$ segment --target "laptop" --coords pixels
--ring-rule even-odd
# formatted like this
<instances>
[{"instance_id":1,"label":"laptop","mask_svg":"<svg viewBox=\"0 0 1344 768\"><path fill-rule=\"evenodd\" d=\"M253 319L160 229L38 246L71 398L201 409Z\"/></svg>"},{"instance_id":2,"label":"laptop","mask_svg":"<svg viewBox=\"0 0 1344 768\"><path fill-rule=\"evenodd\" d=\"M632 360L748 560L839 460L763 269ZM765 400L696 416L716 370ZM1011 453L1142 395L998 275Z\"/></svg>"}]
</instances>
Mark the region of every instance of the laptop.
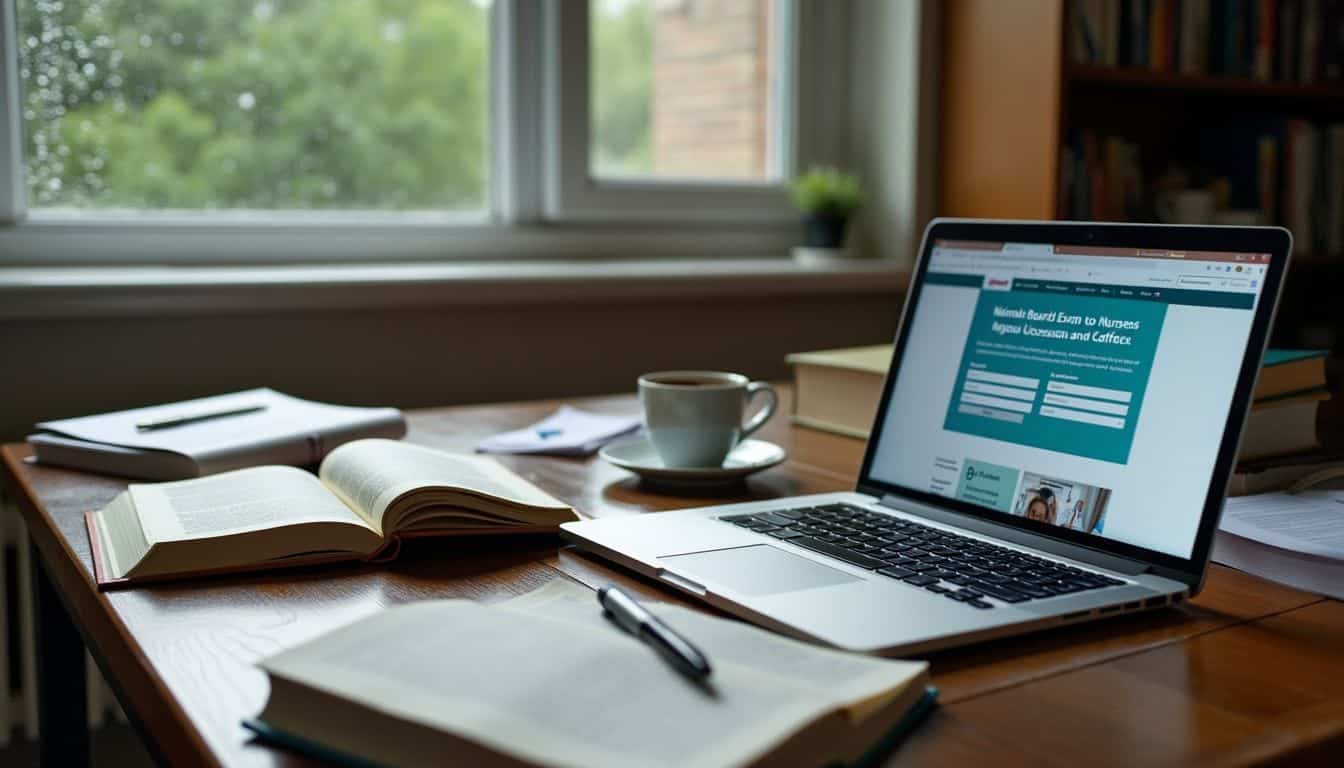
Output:
<instances>
[{"instance_id":1,"label":"laptop","mask_svg":"<svg viewBox=\"0 0 1344 768\"><path fill-rule=\"evenodd\" d=\"M674 587L729 613L791 635L848 650L899 656L1165 606L1199 592L1290 252L1292 235L1280 228L1005 222L939 219L927 226L896 336L892 359L854 492L822 494L563 524L561 534L580 548Z\"/></svg>"}]
</instances>

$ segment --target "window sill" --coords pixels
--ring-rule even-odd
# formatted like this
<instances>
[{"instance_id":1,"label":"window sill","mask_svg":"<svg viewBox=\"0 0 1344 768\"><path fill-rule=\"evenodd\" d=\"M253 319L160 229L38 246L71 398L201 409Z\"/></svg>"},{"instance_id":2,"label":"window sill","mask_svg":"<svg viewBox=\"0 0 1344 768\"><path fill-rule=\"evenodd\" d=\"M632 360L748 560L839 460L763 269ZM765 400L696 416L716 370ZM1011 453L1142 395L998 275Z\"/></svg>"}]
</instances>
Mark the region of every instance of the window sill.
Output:
<instances>
[{"instance_id":1,"label":"window sill","mask_svg":"<svg viewBox=\"0 0 1344 768\"><path fill-rule=\"evenodd\" d=\"M53 317L175 315L392 308L729 298L764 298L789 296L902 294L907 286L909 268L886 260L862 260L821 267L805 267L783 259L696 260L543 261L476 263L393 263L374 265L309 265L238 267L0 267L0 319Z\"/></svg>"}]
</instances>

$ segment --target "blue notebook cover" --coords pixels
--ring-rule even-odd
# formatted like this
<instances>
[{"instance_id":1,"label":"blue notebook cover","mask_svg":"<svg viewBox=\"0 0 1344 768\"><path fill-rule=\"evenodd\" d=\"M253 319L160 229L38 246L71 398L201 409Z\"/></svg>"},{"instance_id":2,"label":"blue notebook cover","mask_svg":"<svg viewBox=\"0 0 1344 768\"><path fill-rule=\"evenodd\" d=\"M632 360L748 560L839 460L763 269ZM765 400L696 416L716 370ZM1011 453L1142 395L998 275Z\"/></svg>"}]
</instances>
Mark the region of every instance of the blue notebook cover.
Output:
<instances>
[{"instance_id":1,"label":"blue notebook cover","mask_svg":"<svg viewBox=\"0 0 1344 768\"><path fill-rule=\"evenodd\" d=\"M307 755L323 761L349 768L392 768L321 744L293 734L274 728L257 718L250 718L242 721L243 726L258 736L262 741ZM936 687L928 686L924 694L889 732L854 764L852 768L867 768L880 764L890 753L936 706L938 692Z\"/></svg>"}]
</instances>

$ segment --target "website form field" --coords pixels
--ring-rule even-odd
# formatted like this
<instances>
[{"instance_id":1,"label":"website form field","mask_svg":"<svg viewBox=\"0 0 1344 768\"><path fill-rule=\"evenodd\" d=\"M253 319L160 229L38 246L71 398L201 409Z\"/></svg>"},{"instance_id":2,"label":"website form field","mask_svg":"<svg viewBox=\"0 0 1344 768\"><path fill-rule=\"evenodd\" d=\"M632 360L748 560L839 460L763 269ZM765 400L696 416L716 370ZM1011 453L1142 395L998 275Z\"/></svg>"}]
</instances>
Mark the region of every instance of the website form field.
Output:
<instances>
[{"instance_id":1,"label":"website form field","mask_svg":"<svg viewBox=\"0 0 1344 768\"><path fill-rule=\"evenodd\" d=\"M1047 383L1046 391L1069 395L1075 395L1093 398L1109 400L1126 403L1131 401L1133 393L1129 391L1112 389L1081 385L1058 381L1052 381Z\"/></svg>"},{"instance_id":2,"label":"website form field","mask_svg":"<svg viewBox=\"0 0 1344 768\"><path fill-rule=\"evenodd\" d=\"M970 380L983 381L1015 387L1020 387L1034 390L1040 386L1040 379L1001 374L981 369L971 369L966 372L966 378Z\"/></svg>"},{"instance_id":3,"label":"website form field","mask_svg":"<svg viewBox=\"0 0 1344 768\"><path fill-rule=\"evenodd\" d=\"M1037 394L1036 389L1021 389L990 384L974 380L969 375L963 386L963 391L1030 401L1034 401Z\"/></svg>"},{"instance_id":4,"label":"website form field","mask_svg":"<svg viewBox=\"0 0 1344 768\"><path fill-rule=\"evenodd\" d=\"M1092 400L1070 396L1047 393L1043 398L1044 404L1073 408L1118 416L1126 416L1129 412L1129 406L1111 402Z\"/></svg>"},{"instance_id":5,"label":"website form field","mask_svg":"<svg viewBox=\"0 0 1344 768\"><path fill-rule=\"evenodd\" d=\"M961 402L975 405L979 405L1023 413L1031 413L1033 409L1033 403L981 395L963 391Z\"/></svg>"},{"instance_id":6,"label":"website form field","mask_svg":"<svg viewBox=\"0 0 1344 768\"><path fill-rule=\"evenodd\" d=\"M1126 419L1119 417L1106 416L1090 412L1072 410L1048 405L1042 405L1038 414L1046 417L1088 424L1115 429L1124 429L1126 425Z\"/></svg>"}]
</instances>

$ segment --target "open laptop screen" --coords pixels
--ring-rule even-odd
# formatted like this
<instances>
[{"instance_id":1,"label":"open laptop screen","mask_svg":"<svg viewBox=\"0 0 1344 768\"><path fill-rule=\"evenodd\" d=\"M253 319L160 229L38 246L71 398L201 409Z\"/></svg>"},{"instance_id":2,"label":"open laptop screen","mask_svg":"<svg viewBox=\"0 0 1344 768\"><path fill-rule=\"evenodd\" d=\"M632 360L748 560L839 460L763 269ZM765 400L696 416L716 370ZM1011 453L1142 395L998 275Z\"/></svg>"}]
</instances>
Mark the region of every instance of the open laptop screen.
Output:
<instances>
[{"instance_id":1,"label":"open laptop screen","mask_svg":"<svg viewBox=\"0 0 1344 768\"><path fill-rule=\"evenodd\" d=\"M1270 253L1096 247L1032 243L933 240L904 344L869 458L869 476L881 482L967 502L981 508L1186 559L1191 557L1270 261Z\"/></svg>"}]
</instances>

